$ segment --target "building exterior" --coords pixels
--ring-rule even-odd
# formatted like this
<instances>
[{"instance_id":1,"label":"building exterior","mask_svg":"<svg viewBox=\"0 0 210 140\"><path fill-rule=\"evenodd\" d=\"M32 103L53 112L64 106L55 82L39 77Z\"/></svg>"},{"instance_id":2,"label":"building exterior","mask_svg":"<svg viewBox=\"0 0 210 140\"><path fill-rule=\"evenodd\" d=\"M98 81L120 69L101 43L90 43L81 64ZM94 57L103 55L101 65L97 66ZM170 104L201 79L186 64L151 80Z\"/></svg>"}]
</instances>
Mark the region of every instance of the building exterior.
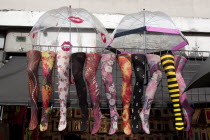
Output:
<instances>
[{"instance_id":1,"label":"building exterior","mask_svg":"<svg viewBox=\"0 0 210 140\"><path fill-rule=\"evenodd\" d=\"M32 45L28 34L35 23L44 12L64 6L70 6L73 8L83 8L94 14L104 25L110 33L115 29L120 21L125 15L142 11L144 9L150 11L161 11L171 16L177 27L177 28L181 30L189 42L189 46L184 47L186 50L202 52L203 53L193 53L192 58L188 56L188 60L187 68L185 68L184 75L185 81L188 82L191 80L193 74L195 74L201 63L201 61L204 61L203 57L209 57L210 47L209 43L210 41L210 9L209 11L210 0L157 0L73 0L8 0L1 0L0 3L0 67L5 63L10 56L17 55L25 55L25 52L31 49ZM205 103L205 105L209 107L210 94L208 94L207 90L200 90L200 89L188 93L190 103ZM166 84L166 77L164 77L160 84L156 98L154 103L156 103L155 107L160 108L169 105L163 103L164 100L168 100L170 96L164 96L168 91ZM154 121L153 126L158 127L154 130L160 130L164 133L167 131L175 132L172 125L173 123L168 124L167 116L161 108L161 110L162 117L167 120L160 121L158 117L161 116L157 115L158 119ZM107 107L107 100L105 100L105 94L101 94L103 97L103 104L106 109ZM72 129L81 122L72 120ZM120 96L121 81L118 80L117 87ZM118 71L116 69L113 73L117 78L121 78ZM75 90L72 90L71 97L77 99ZM21 81L27 81L26 73L25 71L24 79L22 77L14 80L21 79ZM57 126L57 121L55 118L50 124L54 123L53 126ZM103 138L106 137L111 139L111 136L100 135L98 136ZM148 135L149 138L156 137L159 135L157 134L153 135ZM21 61L24 65L19 67L24 67L26 63L25 57L23 62ZM20 62L16 60L10 66L14 64ZM106 120L101 124L106 126ZM100 133L107 133L107 132L100 130ZM78 115L75 108L75 112L74 116ZM117 105L123 105L120 101ZM56 101L58 101L57 93L56 95ZM69 127L68 129L71 129L71 121ZM153 117L156 114L154 109ZM173 137L174 133L168 136ZM123 139L122 138L119 134L119 139ZM27 90L27 87L22 87L26 90ZM55 129L53 128L53 131L59 131ZM89 136L94 139L95 136ZM60 102L56 102L58 107L59 103ZM72 132L77 131L79 130L72 130ZM24 98L28 98L25 94ZM48 133L52 133L50 129ZM133 135L133 139L137 139ZM28 91L23 92L28 94ZM70 102L73 104L79 103ZM204 106L197 106L201 108ZM207 51L204 53L201 51ZM100 80L102 78L98 76ZM54 111L58 113L58 110ZM173 128L171 130L167 128ZM163 135L167 136L167 133ZM86 137L86 135L81 137Z\"/></svg>"},{"instance_id":2,"label":"building exterior","mask_svg":"<svg viewBox=\"0 0 210 140\"><path fill-rule=\"evenodd\" d=\"M210 0L196 0L192 1L188 0L183 1L183 0L174 1L170 0L131 0L133 1L125 0L106 1L98 0L79 0L75 1L71 0L67 1L63 0L55 1L47 0L43 1L39 0L34 1L30 0L27 1L23 0L16 1L14 0L2 0L0 6L0 49L8 52L12 51L19 52L24 52L28 50L26 46L30 45L30 40L26 39L26 43L21 45L17 43L16 45L11 41L13 35L18 35L18 33L22 33L25 37L31 28L40 16L47 10L59 8L59 7L71 5L72 8L84 8L93 13L101 20L104 25L110 32L114 29L125 14L128 14L138 12L144 9L150 11L162 11L171 16L174 21L176 25L184 34L188 40L190 45L185 48L191 50L208 51L209 49L208 43L210 38L210 17L208 5L210 4Z\"/></svg>"}]
</instances>

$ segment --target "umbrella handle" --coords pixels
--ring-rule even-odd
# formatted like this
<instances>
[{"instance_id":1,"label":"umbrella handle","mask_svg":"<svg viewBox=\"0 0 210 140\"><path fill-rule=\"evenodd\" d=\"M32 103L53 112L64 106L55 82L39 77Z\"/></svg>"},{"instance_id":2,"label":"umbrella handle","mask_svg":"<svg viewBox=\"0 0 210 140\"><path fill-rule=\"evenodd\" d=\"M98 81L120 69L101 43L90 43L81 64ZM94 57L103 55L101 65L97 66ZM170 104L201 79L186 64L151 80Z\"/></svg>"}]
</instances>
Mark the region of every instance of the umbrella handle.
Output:
<instances>
[{"instance_id":1,"label":"umbrella handle","mask_svg":"<svg viewBox=\"0 0 210 140\"><path fill-rule=\"evenodd\" d=\"M113 46L107 46L105 49L110 51L116 54L121 54L121 51L117 50L118 49L111 47Z\"/></svg>"}]
</instances>

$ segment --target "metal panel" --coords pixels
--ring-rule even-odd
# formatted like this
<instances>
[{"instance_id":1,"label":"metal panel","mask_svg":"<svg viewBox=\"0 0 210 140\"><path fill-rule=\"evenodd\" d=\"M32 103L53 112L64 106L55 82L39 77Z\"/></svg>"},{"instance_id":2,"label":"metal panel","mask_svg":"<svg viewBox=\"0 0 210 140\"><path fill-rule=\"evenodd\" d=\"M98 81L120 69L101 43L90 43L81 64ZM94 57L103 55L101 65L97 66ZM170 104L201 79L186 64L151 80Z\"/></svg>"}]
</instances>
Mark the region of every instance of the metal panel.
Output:
<instances>
[{"instance_id":1,"label":"metal panel","mask_svg":"<svg viewBox=\"0 0 210 140\"><path fill-rule=\"evenodd\" d=\"M30 38L28 34L30 33L26 32L16 32L10 31L12 32L8 32L7 36L6 34L5 50L7 52L26 52L32 48Z\"/></svg>"},{"instance_id":2,"label":"metal panel","mask_svg":"<svg viewBox=\"0 0 210 140\"><path fill-rule=\"evenodd\" d=\"M4 47L5 38L4 34L0 34L0 49L3 49Z\"/></svg>"}]
</instances>

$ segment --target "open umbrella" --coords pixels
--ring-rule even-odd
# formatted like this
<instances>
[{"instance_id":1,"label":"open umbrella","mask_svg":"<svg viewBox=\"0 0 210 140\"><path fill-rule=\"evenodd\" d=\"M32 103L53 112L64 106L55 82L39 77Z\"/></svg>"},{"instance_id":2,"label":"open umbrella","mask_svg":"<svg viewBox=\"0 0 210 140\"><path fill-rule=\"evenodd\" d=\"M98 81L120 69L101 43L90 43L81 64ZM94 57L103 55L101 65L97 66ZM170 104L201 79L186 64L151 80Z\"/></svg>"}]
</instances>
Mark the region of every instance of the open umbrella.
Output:
<instances>
[{"instance_id":1,"label":"open umbrella","mask_svg":"<svg viewBox=\"0 0 210 140\"><path fill-rule=\"evenodd\" d=\"M93 53L101 52L101 48L105 48L109 44L111 39L108 34L106 30L99 20L93 15L84 9L75 9L67 7L62 7L58 9L51 10L42 15L39 19L35 24L30 33L32 44L34 49L48 52L42 52L42 67L43 71L42 90L42 97L43 105L45 109L42 114L42 119L40 127L41 131L45 131L48 126L48 122L47 118L49 107L49 102L52 91L52 73L55 57L55 52L57 52L56 57L58 76L58 91L60 106L60 117L59 126L58 130L61 131L66 128L66 109L69 85L68 79L72 75L68 74L69 62L71 58L73 70L72 71L73 76L74 76L77 93L82 114L82 121L81 130L84 131L88 128L88 116L87 95L85 82L83 78L83 69L85 60L90 55L86 55L84 52L88 53L91 52L93 57ZM31 119L34 123L33 128L31 126L31 130L35 129L38 121L33 121L38 119ZM40 51L31 51L32 53L27 56L29 57L36 53L40 54ZM31 85L37 85L37 79L35 79ZM37 62L34 58L30 66L34 66L34 61ZM37 67L35 72L32 74L37 76ZM70 57L71 53L69 52L78 52L72 54L72 57ZM30 97L34 97L34 92L32 92L32 96ZM64 51L59 51L62 49Z\"/></svg>"},{"instance_id":2,"label":"open umbrella","mask_svg":"<svg viewBox=\"0 0 210 140\"><path fill-rule=\"evenodd\" d=\"M210 66L209 68L210 64L210 58L208 58L200 67L200 68L197 72L195 76L191 79L189 84L187 86L184 92L183 93L191 89L195 88L199 88L210 87Z\"/></svg>"},{"instance_id":3,"label":"open umbrella","mask_svg":"<svg viewBox=\"0 0 210 140\"><path fill-rule=\"evenodd\" d=\"M126 15L121 21L117 27L114 31L112 35L112 41L111 45L107 47L112 51L120 54L138 54L153 53L157 54L161 56L161 57L157 59L161 59L161 63L164 69L167 76L168 85L168 89L171 99L173 105L173 109L175 118L175 126L177 130L182 130L184 127L182 116L182 112L179 100L179 88L177 82L175 73L174 60L172 53L176 52L176 51L181 49L188 44L188 43L183 34L178 30L173 22L169 16L161 12L150 12L144 10L144 11L137 13ZM150 94L149 89L146 93L145 99L144 106L141 113L142 127L145 132L149 133L148 119L149 109L153 99L154 95ZM152 63L156 62L156 66L160 66L160 61L157 60L155 61L151 59L153 58L147 57L147 60L152 62ZM147 94L152 99L151 101L147 100ZM151 70L155 68L150 67ZM151 76L157 75L156 73ZM156 72L157 74L157 67Z\"/></svg>"},{"instance_id":4,"label":"open umbrella","mask_svg":"<svg viewBox=\"0 0 210 140\"><path fill-rule=\"evenodd\" d=\"M30 33L30 35L32 42L33 47L36 48L36 47L49 50L48 46L49 47L59 47L55 49L62 48L57 46L77 46L72 49L72 52L83 51L83 52L94 51L98 51L94 48L95 49L87 49L87 47L105 47L110 42L110 38L106 29L96 17L84 9L81 8L75 9L67 7L62 7L58 9L54 9L47 12L42 15L33 27ZM70 50L66 47L62 47L64 51L65 50ZM78 48L78 47L82 47L83 48Z\"/></svg>"},{"instance_id":5,"label":"open umbrella","mask_svg":"<svg viewBox=\"0 0 210 140\"><path fill-rule=\"evenodd\" d=\"M139 53L146 52L150 52L156 50L156 51L171 50L173 51L178 50L182 48L188 44L188 43L183 34L178 30L173 22L169 16L161 12L155 12L145 11L144 9L144 11L137 13L126 15L121 21L117 27L112 34L113 40L112 44L111 45L112 47L118 50L118 53L122 52Z\"/></svg>"}]
</instances>

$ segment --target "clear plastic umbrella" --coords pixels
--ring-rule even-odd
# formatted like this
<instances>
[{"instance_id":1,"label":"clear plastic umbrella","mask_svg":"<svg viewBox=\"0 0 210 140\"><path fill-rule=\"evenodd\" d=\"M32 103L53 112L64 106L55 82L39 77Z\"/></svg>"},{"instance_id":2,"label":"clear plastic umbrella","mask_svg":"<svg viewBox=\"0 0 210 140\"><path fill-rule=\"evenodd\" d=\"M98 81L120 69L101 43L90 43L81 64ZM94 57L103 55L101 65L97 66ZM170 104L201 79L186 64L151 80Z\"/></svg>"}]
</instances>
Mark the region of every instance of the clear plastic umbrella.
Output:
<instances>
[{"instance_id":1,"label":"clear plastic umbrella","mask_svg":"<svg viewBox=\"0 0 210 140\"><path fill-rule=\"evenodd\" d=\"M69 50L72 45L72 52L82 51L85 52L95 52L97 51L96 47L105 47L110 42L110 38L107 31L98 19L93 15L84 9L78 8L80 9L74 9L67 7L62 7L58 9L51 10L42 15L39 19L35 24L30 33L32 44L34 48L38 47L40 49L45 49L49 50L49 46L52 49L59 49L63 48L65 50ZM65 47L59 47L61 46L67 46ZM92 47L92 49L89 48Z\"/></svg>"},{"instance_id":2,"label":"clear plastic umbrella","mask_svg":"<svg viewBox=\"0 0 210 140\"><path fill-rule=\"evenodd\" d=\"M112 35L113 41L111 45L114 48L123 53L124 52L136 53L156 51L171 50L173 51L178 50L182 48L188 44L188 43L183 34L178 30L173 22L169 16L161 12L153 12L145 11L144 9L144 11L137 13L127 15L122 19L117 28L113 31Z\"/></svg>"}]
</instances>

